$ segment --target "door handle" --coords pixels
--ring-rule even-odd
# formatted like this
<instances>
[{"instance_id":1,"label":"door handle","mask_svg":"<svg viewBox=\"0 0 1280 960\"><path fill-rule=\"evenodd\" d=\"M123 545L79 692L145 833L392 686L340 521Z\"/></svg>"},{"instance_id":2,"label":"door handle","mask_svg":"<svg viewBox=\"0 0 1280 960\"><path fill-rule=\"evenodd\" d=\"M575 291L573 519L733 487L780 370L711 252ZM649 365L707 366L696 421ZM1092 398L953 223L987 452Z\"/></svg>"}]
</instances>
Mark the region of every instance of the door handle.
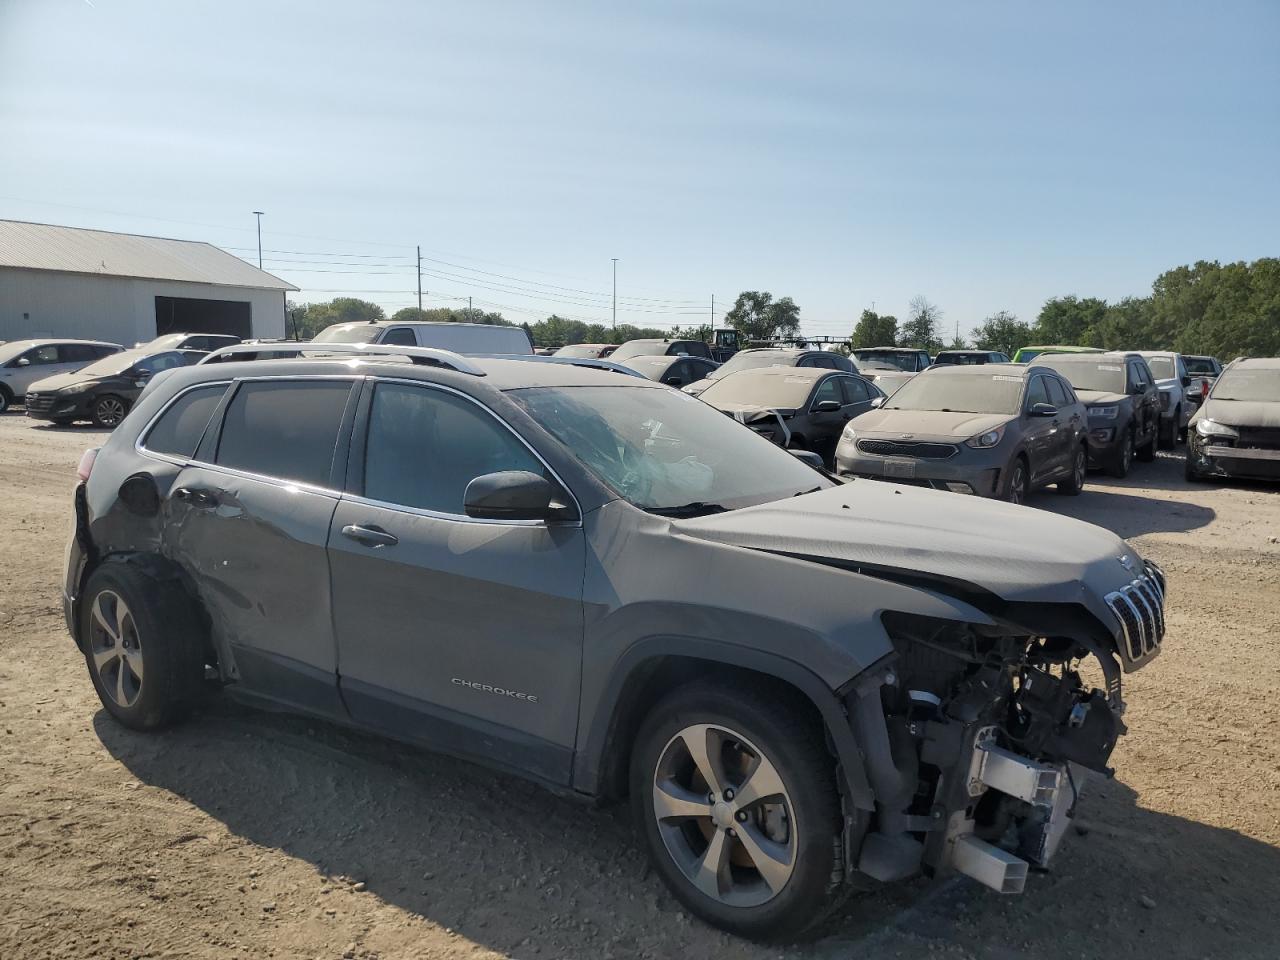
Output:
<instances>
[{"instance_id":1,"label":"door handle","mask_svg":"<svg viewBox=\"0 0 1280 960\"><path fill-rule=\"evenodd\" d=\"M342 528L343 535L364 545L374 548L397 545L398 541L396 536L376 526L365 526L349 524Z\"/></svg>"},{"instance_id":2,"label":"door handle","mask_svg":"<svg viewBox=\"0 0 1280 960\"><path fill-rule=\"evenodd\" d=\"M208 509L216 507L219 501L217 495L208 490L179 487L173 491L173 497L180 501L189 503L194 508Z\"/></svg>"}]
</instances>

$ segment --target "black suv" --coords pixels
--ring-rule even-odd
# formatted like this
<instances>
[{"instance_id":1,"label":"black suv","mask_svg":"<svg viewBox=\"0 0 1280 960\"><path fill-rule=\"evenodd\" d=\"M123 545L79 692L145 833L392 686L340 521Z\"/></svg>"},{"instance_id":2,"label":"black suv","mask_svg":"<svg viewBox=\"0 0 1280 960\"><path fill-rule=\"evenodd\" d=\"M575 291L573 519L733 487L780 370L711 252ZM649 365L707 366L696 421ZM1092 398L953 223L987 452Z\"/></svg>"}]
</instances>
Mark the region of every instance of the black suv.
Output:
<instances>
[{"instance_id":1,"label":"black suv","mask_svg":"<svg viewBox=\"0 0 1280 960\"><path fill-rule=\"evenodd\" d=\"M1089 422L1088 444L1090 465L1103 468L1114 477L1123 478L1128 475L1135 455L1142 461L1151 461L1155 458L1162 407L1159 390L1145 359L1138 354L1053 354L1041 354L1034 363L1051 368L1067 379L1086 408Z\"/></svg>"},{"instance_id":2,"label":"black suv","mask_svg":"<svg viewBox=\"0 0 1280 960\"><path fill-rule=\"evenodd\" d=\"M1088 769L1103 773L1123 726L1122 676L1157 656L1164 634L1164 574L1109 531L1046 512L926 490L864 481L838 482L681 391L596 366L463 356L424 348L333 346L333 356L210 363L159 374L102 449L81 459L64 590L65 616L106 712L130 728L156 729L188 712L214 677L229 694L350 724L510 770L570 795L628 801L656 872L698 917L753 938L791 938L827 916L855 875L885 881L955 869L1008 894L1022 889L1030 863L1046 864L1064 833ZM1103 689L1092 689L1075 669L1087 657Z\"/></svg>"}]
</instances>

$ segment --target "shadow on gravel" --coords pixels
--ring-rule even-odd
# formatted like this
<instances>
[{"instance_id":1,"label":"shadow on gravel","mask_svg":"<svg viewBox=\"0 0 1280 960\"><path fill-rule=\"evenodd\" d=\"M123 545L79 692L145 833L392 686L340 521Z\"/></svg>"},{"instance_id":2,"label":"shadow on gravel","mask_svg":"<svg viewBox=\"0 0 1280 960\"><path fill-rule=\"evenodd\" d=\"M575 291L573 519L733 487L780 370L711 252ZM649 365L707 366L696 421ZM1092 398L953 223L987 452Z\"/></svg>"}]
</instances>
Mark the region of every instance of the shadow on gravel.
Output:
<instances>
[{"instance_id":1,"label":"shadow on gravel","mask_svg":"<svg viewBox=\"0 0 1280 960\"><path fill-rule=\"evenodd\" d=\"M1272 956L1280 897L1280 851L1236 832L1141 808L1130 788L1113 781L1092 784L1081 799L1079 819L1051 873L1035 875L1022 897L1001 897L964 880L899 884L855 899L824 939L805 946L765 949L729 937L688 918L649 871L628 824L625 808L596 809L477 767L318 722L242 708L223 697L186 726L154 736L123 730L100 710L93 723L103 745L140 780L186 800L248 841L312 863L321 874L363 879L370 894L492 949L522 957L632 957L637 956L878 958L954 949L967 956L999 960L1115 956L1135 958Z\"/></svg>"},{"instance_id":2,"label":"shadow on gravel","mask_svg":"<svg viewBox=\"0 0 1280 960\"><path fill-rule=\"evenodd\" d=\"M1085 491L1077 497L1058 498L1033 504L1043 509L1105 527L1124 539L1145 534L1163 532L1186 532L1205 527L1216 518L1214 509L1197 504L1132 495L1109 490L1104 493L1095 487L1086 486Z\"/></svg>"}]
</instances>

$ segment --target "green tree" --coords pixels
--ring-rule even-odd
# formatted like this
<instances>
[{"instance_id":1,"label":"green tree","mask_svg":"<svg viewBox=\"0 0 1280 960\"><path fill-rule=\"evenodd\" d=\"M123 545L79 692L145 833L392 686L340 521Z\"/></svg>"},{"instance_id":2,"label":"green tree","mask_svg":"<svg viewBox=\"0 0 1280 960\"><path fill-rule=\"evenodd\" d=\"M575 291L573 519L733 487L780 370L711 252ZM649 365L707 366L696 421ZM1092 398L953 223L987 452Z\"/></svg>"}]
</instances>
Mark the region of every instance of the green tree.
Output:
<instances>
[{"instance_id":1,"label":"green tree","mask_svg":"<svg viewBox=\"0 0 1280 960\"><path fill-rule=\"evenodd\" d=\"M1039 345L1087 345L1093 329L1100 324L1107 310L1107 301L1096 298L1081 298L1071 295L1063 297L1050 298L1042 308L1033 329L1033 339Z\"/></svg>"},{"instance_id":2,"label":"green tree","mask_svg":"<svg viewBox=\"0 0 1280 960\"><path fill-rule=\"evenodd\" d=\"M1030 326L1008 311L1002 310L988 317L983 324L973 330L971 335L976 349L997 351L1012 357L1017 350L1031 343L1032 332Z\"/></svg>"},{"instance_id":3,"label":"green tree","mask_svg":"<svg viewBox=\"0 0 1280 960\"><path fill-rule=\"evenodd\" d=\"M299 339L310 339L327 327L338 323L361 322L385 319L385 313L380 305L356 298L340 297L327 302L298 305L292 309L292 326L296 329Z\"/></svg>"},{"instance_id":4,"label":"green tree","mask_svg":"<svg viewBox=\"0 0 1280 960\"><path fill-rule=\"evenodd\" d=\"M898 319L891 315L881 315L869 309L864 309L853 331L852 338L852 345L854 349L870 347L896 346L898 334Z\"/></svg>"},{"instance_id":5,"label":"green tree","mask_svg":"<svg viewBox=\"0 0 1280 960\"><path fill-rule=\"evenodd\" d=\"M795 336L799 329L799 308L788 296L775 301L770 292L744 291L737 298L733 308L725 315L726 322L740 331L747 340L762 341Z\"/></svg>"},{"instance_id":6,"label":"green tree","mask_svg":"<svg viewBox=\"0 0 1280 960\"><path fill-rule=\"evenodd\" d=\"M939 334L940 324L943 314L942 310L922 295L918 295L911 300L909 305L910 311L908 318L899 328L899 345L927 350L931 355L943 346Z\"/></svg>"}]
</instances>

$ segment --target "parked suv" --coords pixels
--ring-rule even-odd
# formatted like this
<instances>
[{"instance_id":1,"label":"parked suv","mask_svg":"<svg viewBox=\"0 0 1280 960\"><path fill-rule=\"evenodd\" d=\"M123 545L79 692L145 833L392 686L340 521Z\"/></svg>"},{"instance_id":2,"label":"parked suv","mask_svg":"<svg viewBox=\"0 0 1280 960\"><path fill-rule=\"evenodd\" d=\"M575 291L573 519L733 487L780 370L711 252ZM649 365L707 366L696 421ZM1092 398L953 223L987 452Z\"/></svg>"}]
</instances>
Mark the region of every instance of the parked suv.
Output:
<instances>
[{"instance_id":1,"label":"parked suv","mask_svg":"<svg viewBox=\"0 0 1280 960\"><path fill-rule=\"evenodd\" d=\"M1138 354L1063 353L1043 355L1033 362L1049 367L1067 379L1086 408L1089 428L1089 459L1092 466L1100 467L1120 479L1128 475L1134 456L1144 461L1154 460L1161 413L1159 392L1145 360Z\"/></svg>"},{"instance_id":2,"label":"parked suv","mask_svg":"<svg viewBox=\"0 0 1280 960\"><path fill-rule=\"evenodd\" d=\"M836 468L840 474L886 479L1023 503L1033 489L1056 483L1060 494L1079 495L1086 481L1087 427L1084 407L1068 383L1051 370L1033 365L937 365L915 376L875 410L854 419L845 428L836 451Z\"/></svg>"},{"instance_id":3,"label":"parked suv","mask_svg":"<svg viewBox=\"0 0 1280 960\"><path fill-rule=\"evenodd\" d=\"M628 341L608 355L608 359L614 362L618 362L638 356L668 355L673 356L684 355L703 358L709 360L713 359L710 347L705 342L694 340L668 339L639 339Z\"/></svg>"},{"instance_id":4,"label":"parked suv","mask_svg":"<svg viewBox=\"0 0 1280 960\"><path fill-rule=\"evenodd\" d=\"M66 619L105 711L123 725L147 731L180 718L215 677L231 695L325 717L515 772L564 792L605 800L626 796L656 872L693 914L750 938L791 939L828 914L855 875L885 881L957 869L1009 894L1022 888L1028 866L1051 858L1090 769L1102 773L1122 732L1122 671L1138 670L1159 653L1164 632L1162 572L1107 530L1052 514L976 499L960 511L945 493L827 477L704 404L654 382L575 364L465 358L438 350L399 355L209 363L156 376L122 427L81 460L64 591ZM1103 688L1093 690L1074 669L1086 657Z\"/></svg>"},{"instance_id":5,"label":"parked suv","mask_svg":"<svg viewBox=\"0 0 1280 960\"><path fill-rule=\"evenodd\" d=\"M1229 364L1217 379L1205 402L1193 416L1188 434L1185 468L1187 480L1203 480L1210 476L1280 480L1280 358L1237 359Z\"/></svg>"},{"instance_id":6,"label":"parked suv","mask_svg":"<svg viewBox=\"0 0 1280 960\"><path fill-rule=\"evenodd\" d=\"M931 362L929 355L925 350L903 347L876 347L872 348L860 348L852 351L852 358L860 370L866 364L887 364L908 372L919 372L930 366Z\"/></svg>"},{"instance_id":7,"label":"parked suv","mask_svg":"<svg viewBox=\"0 0 1280 960\"><path fill-rule=\"evenodd\" d=\"M97 341L42 339L29 339L0 343L0 414L16 403L21 403L32 383L47 377L76 371L99 359L122 351L123 347L119 344Z\"/></svg>"}]
</instances>

